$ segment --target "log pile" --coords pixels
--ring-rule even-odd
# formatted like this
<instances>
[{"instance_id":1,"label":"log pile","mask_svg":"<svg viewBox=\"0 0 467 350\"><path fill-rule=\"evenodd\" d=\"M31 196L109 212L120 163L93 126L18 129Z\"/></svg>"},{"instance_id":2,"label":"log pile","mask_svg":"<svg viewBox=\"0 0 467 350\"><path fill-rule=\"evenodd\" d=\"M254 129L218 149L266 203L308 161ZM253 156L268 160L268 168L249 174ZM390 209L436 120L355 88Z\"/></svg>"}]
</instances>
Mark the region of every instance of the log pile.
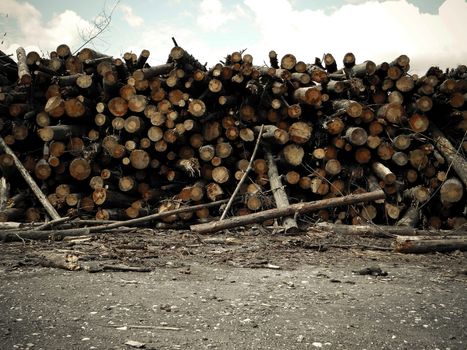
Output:
<instances>
[{"instance_id":1,"label":"log pile","mask_svg":"<svg viewBox=\"0 0 467 350\"><path fill-rule=\"evenodd\" d=\"M143 50L140 55L125 53L122 58L116 58L85 48L74 56L67 45L61 45L46 58L19 48L16 61L0 51L0 132L6 146L12 149L24 168L36 182L58 215L103 220L124 220L229 198L249 167L251 171L239 190L241 197L227 214L238 216L295 203L322 200L383 189L387 197L352 206L321 208L312 219L327 222L358 225L373 222L379 224L429 228L456 228L465 224L467 169L464 153L467 149L466 132L467 67L463 65L445 72L432 66L423 77L409 74L410 61L406 54L378 64L368 60L357 64L353 53L345 54L341 70L332 54L327 54L310 64L298 60L292 53L281 57L271 50L269 65L257 65L250 54L235 51L209 69L179 46L173 47L166 63L155 66L148 65L149 50ZM46 214L19 172L12 155L5 151L0 156L0 170L10 187L0 191L0 221L41 221ZM164 217L165 223L193 222L219 216L218 209L202 208L196 211ZM257 140L260 144L256 157L250 159ZM290 216L284 224L288 227L297 227Z\"/></svg>"}]
</instances>

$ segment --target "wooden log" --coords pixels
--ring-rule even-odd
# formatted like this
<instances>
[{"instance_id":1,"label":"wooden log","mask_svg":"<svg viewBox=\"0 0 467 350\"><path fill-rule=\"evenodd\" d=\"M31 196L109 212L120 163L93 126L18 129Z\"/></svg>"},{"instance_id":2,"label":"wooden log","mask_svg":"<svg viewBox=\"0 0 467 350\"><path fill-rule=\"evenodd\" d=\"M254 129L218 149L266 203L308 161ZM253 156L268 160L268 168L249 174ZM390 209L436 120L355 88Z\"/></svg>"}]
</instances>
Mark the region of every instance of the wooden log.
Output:
<instances>
[{"instance_id":1,"label":"wooden log","mask_svg":"<svg viewBox=\"0 0 467 350\"><path fill-rule=\"evenodd\" d=\"M423 169L427 166L429 161L427 156L425 152L423 150L419 149L415 149L409 152L409 161L412 166L413 167L418 170Z\"/></svg>"},{"instance_id":2,"label":"wooden log","mask_svg":"<svg viewBox=\"0 0 467 350\"><path fill-rule=\"evenodd\" d=\"M417 133L422 133L426 131L429 127L430 123L428 117L422 114L421 114L416 113L409 117L409 125L411 130Z\"/></svg>"},{"instance_id":3,"label":"wooden log","mask_svg":"<svg viewBox=\"0 0 467 350\"><path fill-rule=\"evenodd\" d=\"M392 155L391 159L393 162L399 166L405 166L408 162L409 161L408 156L406 153L402 152L396 152Z\"/></svg>"},{"instance_id":4,"label":"wooden log","mask_svg":"<svg viewBox=\"0 0 467 350\"><path fill-rule=\"evenodd\" d=\"M401 209L400 207L391 203L386 202L384 206L387 217L388 217L395 220L399 218Z\"/></svg>"},{"instance_id":5,"label":"wooden log","mask_svg":"<svg viewBox=\"0 0 467 350\"><path fill-rule=\"evenodd\" d=\"M376 191L374 192L359 194L354 194L346 196L328 199L312 202L293 204L286 208L279 208L267 210L260 212L239 217L234 217L220 221L203 224L189 226L191 230L198 233L210 233L222 230L251 224L285 216L290 216L296 213L301 214L319 210L321 209L370 201L386 197L383 191Z\"/></svg>"},{"instance_id":6,"label":"wooden log","mask_svg":"<svg viewBox=\"0 0 467 350\"><path fill-rule=\"evenodd\" d=\"M410 188L404 191L402 195L403 199L406 200L411 201L415 201L419 203L425 203L430 197L430 192L425 186L419 185Z\"/></svg>"},{"instance_id":7,"label":"wooden log","mask_svg":"<svg viewBox=\"0 0 467 350\"><path fill-rule=\"evenodd\" d=\"M108 106L109 110L113 116L117 117L121 117L125 115L127 113L128 109L128 103L124 98L120 97L114 97L109 101Z\"/></svg>"},{"instance_id":8,"label":"wooden log","mask_svg":"<svg viewBox=\"0 0 467 350\"><path fill-rule=\"evenodd\" d=\"M63 141L68 139L71 137L78 137L86 135L88 130L87 126L81 125L57 125L55 126L49 126L39 129L38 130L38 134L40 138L44 141Z\"/></svg>"},{"instance_id":9,"label":"wooden log","mask_svg":"<svg viewBox=\"0 0 467 350\"><path fill-rule=\"evenodd\" d=\"M381 163L377 162L376 162L372 164L372 169L377 176L382 180L383 180L385 184L389 185L393 184L396 180L396 177L394 173L388 168Z\"/></svg>"},{"instance_id":10,"label":"wooden log","mask_svg":"<svg viewBox=\"0 0 467 350\"><path fill-rule=\"evenodd\" d=\"M359 103L355 101L349 100L336 100L332 102L333 108L336 112L340 110L345 110L345 114L346 113L353 118L357 118L361 116L363 109L362 105Z\"/></svg>"},{"instance_id":11,"label":"wooden log","mask_svg":"<svg viewBox=\"0 0 467 350\"><path fill-rule=\"evenodd\" d=\"M360 127L351 127L347 129L345 133L345 137L348 141L354 145L360 146L364 145L367 141L368 137L366 130Z\"/></svg>"},{"instance_id":12,"label":"wooden log","mask_svg":"<svg viewBox=\"0 0 467 350\"><path fill-rule=\"evenodd\" d=\"M75 179L79 181L85 180L86 179L90 176L91 172L91 166L89 161L83 158L79 157L77 157L70 163L69 170L71 176Z\"/></svg>"},{"instance_id":13,"label":"wooden log","mask_svg":"<svg viewBox=\"0 0 467 350\"><path fill-rule=\"evenodd\" d=\"M310 124L303 122L295 122L289 127L288 131L289 137L291 141L297 144L304 144L308 142L310 140L312 132L312 127Z\"/></svg>"},{"instance_id":14,"label":"wooden log","mask_svg":"<svg viewBox=\"0 0 467 350\"><path fill-rule=\"evenodd\" d=\"M454 203L458 202L462 199L464 192L464 187L460 180L456 178L450 178L443 183L440 190L441 202L446 203Z\"/></svg>"},{"instance_id":15,"label":"wooden log","mask_svg":"<svg viewBox=\"0 0 467 350\"><path fill-rule=\"evenodd\" d=\"M467 230L422 230L410 227L400 226L374 225L346 225L340 224L318 223L315 227L320 230L329 231L344 235L367 237L392 238L396 236L426 236L431 235L435 237L444 236L448 237L457 235L462 236L467 236Z\"/></svg>"},{"instance_id":16,"label":"wooden log","mask_svg":"<svg viewBox=\"0 0 467 350\"><path fill-rule=\"evenodd\" d=\"M149 166L150 160L151 162L150 155L145 151L140 149L136 149L130 152L130 161L133 168L140 170L145 169Z\"/></svg>"},{"instance_id":17,"label":"wooden log","mask_svg":"<svg viewBox=\"0 0 467 350\"><path fill-rule=\"evenodd\" d=\"M396 237L394 248L394 251L400 253L406 253L419 254L439 252L442 253L451 252L456 250L467 251L467 237L453 237L445 238L441 236L426 236L422 237L416 236L413 237L407 236Z\"/></svg>"},{"instance_id":18,"label":"wooden log","mask_svg":"<svg viewBox=\"0 0 467 350\"><path fill-rule=\"evenodd\" d=\"M310 105L316 105L321 103L321 91L316 87L303 87L295 90L293 95L295 100L300 103L304 103Z\"/></svg>"},{"instance_id":19,"label":"wooden log","mask_svg":"<svg viewBox=\"0 0 467 350\"><path fill-rule=\"evenodd\" d=\"M26 61L27 57L25 50L23 47L18 47L16 50L16 54L18 62L17 64L18 70L18 80L19 84L24 85L30 85L32 81L32 78Z\"/></svg>"},{"instance_id":20,"label":"wooden log","mask_svg":"<svg viewBox=\"0 0 467 350\"><path fill-rule=\"evenodd\" d=\"M294 144L288 144L288 145L284 147L282 151L282 155L285 161L289 164L293 166L297 166L301 164L304 156L305 154L304 150L300 145Z\"/></svg>"},{"instance_id":21,"label":"wooden log","mask_svg":"<svg viewBox=\"0 0 467 350\"><path fill-rule=\"evenodd\" d=\"M272 154L269 150L265 152L265 157L268 164L268 174L270 185L271 190L273 194L276 205L276 208L284 208L290 205L287 195L283 187L281 179L275 162ZM284 217L282 220L282 224L284 228L285 233L292 234L298 232L298 226L295 218L291 217Z\"/></svg>"},{"instance_id":22,"label":"wooden log","mask_svg":"<svg viewBox=\"0 0 467 350\"><path fill-rule=\"evenodd\" d=\"M356 59L354 54L350 52L349 52L344 55L343 62L345 68L352 68L355 64L355 59Z\"/></svg>"},{"instance_id":23,"label":"wooden log","mask_svg":"<svg viewBox=\"0 0 467 350\"><path fill-rule=\"evenodd\" d=\"M324 61L325 67L328 73L334 73L336 70L337 72L337 64L332 54L328 53L327 52L324 56Z\"/></svg>"},{"instance_id":24,"label":"wooden log","mask_svg":"<svg viewBox=\"0 0 467 350\"><path fill-rule=\"evenodd\" d=\"M430 129L433 138L435 142L435 146L439 151L446 159L452 166L456 172L458 176L464 184L464 186L467 186L467 162L464 157L459 154L451 143L437 127L433 123L430 125Z\"/></svg>"},{"instance_id":25,"label":"wooden log","mask_svg":"<svg viewBox=\"0 0 467 350\"><path fill-rule=\"evenodd\" d=\"M400 124L405 114L405 111L403 106L397 103L387 103L389 104L385 104L378 109L377 114L378 117L386 120L391 123L398 124Z\"/></svg>"},{"instance_id":26,"label":"wooden log","mask_svg":"<svg viewBox=\"0 0 467 350\"><path fill-rule=\"evenodd\" d=\"M105 188L96 188L92 194L92 198L95 204L101 206L123 208L130 206L133 201L134 203L134 198L122 193L114 191L109 190Z\"/></svg>"},{"instance_id":27,"label":"wooden log","mask_svg":"<svg viewBox=\"0 0 467 350\"><path fill-rule=\"evenodd\" d=\"M416 227L419 221L420 217L420 210L415 206L411 206L406 212L402 218L398 221L397 220L396 226Z\"/></svg>"}]
</instances>

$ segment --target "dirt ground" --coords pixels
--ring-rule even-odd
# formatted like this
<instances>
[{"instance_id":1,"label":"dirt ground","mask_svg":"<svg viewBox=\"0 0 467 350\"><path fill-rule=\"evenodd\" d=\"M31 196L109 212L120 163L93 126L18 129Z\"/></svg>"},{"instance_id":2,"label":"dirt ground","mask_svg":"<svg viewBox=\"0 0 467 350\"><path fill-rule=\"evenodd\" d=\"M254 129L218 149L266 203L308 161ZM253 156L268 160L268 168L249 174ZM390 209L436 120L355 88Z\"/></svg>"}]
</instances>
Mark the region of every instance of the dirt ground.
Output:
<instances>
[{"instance_id":1,"label":"dirt ground","mask_svg":"<svg viewBox=\"0 0 467 350\"><path fill-rule=\"evenodd\" d=\"M407 255L393 253L389 249L390 241L383 239L348 238L319 233L291 237L272 234L261 229L255 229L247 232L235 231L213 236L200 236L187 232L140 230L130 233L85 237L59 242L28 242L0 244L0 349L7 349L231 349L467 349L467 254L459 252L446 254ZM67 254L77 272L48 267L51 256L61 260ZM144 272L119 272L110 270L121 266L145 268Z\"/></svg>"}]
</instances>

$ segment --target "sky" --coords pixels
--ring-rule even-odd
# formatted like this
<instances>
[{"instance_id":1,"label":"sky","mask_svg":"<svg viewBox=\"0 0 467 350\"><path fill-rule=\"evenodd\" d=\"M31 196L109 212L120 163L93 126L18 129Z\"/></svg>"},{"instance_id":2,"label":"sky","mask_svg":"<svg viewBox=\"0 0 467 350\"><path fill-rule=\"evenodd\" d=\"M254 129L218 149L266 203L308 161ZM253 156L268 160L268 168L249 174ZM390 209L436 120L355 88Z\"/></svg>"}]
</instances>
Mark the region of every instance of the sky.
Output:
<instances>
[{"instance_id":1,"label":"sky","mask_svg":"<svg viewBox=\"0 0 467 350\"><path fill-rule=\"evenodd\" d=\"M109 13L115 7L109 27L86 47L120 58L125 52L140 53L143 48L151 52L149 63L153 65L164 63L173 44L171 38L175 37L179 45L210 67L234 51L245 50L254 56L254 64L263 65L268 59L268 51L275 50L280 57L288 53L294 54L300 61L311 62L327 53L332 53L339 63L346 52L354 52L358 63L369 59L378 64L385 61L391 61L401 54L407 54L411 59L411 73L423 74L431 65L447 68L467 63L467 0L226 0L119 0L72 0L0 0L0 49L8 54L14 53L18 46L24 46L27 52L34 50L46 56L60 44L66 43L74 50L78 49L89 35L95 21L99 21L103 12Z\"/></svg>"}]
</instances>

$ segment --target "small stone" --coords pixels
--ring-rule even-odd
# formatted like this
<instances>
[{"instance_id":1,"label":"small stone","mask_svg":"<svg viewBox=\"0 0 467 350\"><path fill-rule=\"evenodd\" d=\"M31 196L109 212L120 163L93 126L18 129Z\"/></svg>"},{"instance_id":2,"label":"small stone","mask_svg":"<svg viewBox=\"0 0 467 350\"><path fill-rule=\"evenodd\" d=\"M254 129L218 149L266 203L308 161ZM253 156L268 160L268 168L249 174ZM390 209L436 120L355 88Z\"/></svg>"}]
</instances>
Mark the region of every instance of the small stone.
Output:
<instances>
[{"instance_id":1,"label":"small stone","mask_svg":"<svg viewBox=\"0 0 467 350\"><path fill-rule=\"evenodd\" d=\"M141 342L131 340L127 340L124 344L129 346L137 348L141 348L145 347L146 344Z\"/></svg>"},{"instance_id":2,"label":"small stone","mask_svg":"<svg viewBox=\"0 0 467 350\"><path fill-rule=\"evenodd\" d=\"M317 348L322 348L323 344L320 342L313 342L312 345L313 346Z\"/></svg>"}]
</instances>

